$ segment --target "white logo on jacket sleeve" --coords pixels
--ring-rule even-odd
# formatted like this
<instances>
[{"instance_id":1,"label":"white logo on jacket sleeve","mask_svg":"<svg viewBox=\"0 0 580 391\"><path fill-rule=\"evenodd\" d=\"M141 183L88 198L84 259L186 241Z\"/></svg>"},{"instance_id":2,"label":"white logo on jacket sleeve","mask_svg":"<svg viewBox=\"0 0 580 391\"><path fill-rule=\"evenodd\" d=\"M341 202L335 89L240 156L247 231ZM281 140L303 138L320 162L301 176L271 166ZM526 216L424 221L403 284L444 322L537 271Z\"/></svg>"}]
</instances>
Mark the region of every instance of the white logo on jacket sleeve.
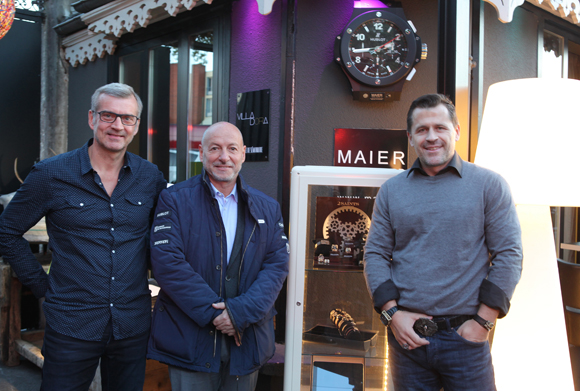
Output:
<instances>
[{"instance_id":1,"label":"white logo on jacket sleeve","mask_svg":"<svg viewBox=\"0 0 580 391\"><path fill-rule=\"evenodd\" d=\"M263 219L258 219L258 223L261 224L265 224L265 220Z\"/></svg>"},{"instance_id":2,"label":"white logo on jacket sleeve","mask_svg":"<svg viewBox=\"0 0 580 391\"><path fill-rule=\"evenodd\" d=\"M167 225L163 224L162 225L158 225L154 227L154 232L162 231L171 230L171 225Z\"/></svg>"},{"instance_id":3,"label":"white logo on jacket sleeve","mask_svg":"<svg viewBox=\"0 0 580 391\"><path fill-rule=\"evenodd\" d=\"M169 244L169 240L167 239L163 240L155 241L153 245L155 246L163 244Z\"/></svg>"},{"instance_id":4,"label":"white logo on jacket sleeve","mask_svg":"<svg viewBox=\"0 0 580 391\"><path fill-rule=\"evenodd\" d=\"M168 217L171 216L171 210L166 210L168 211L162 211L164 212L157 213L156 218L164 217Z\"/></svg>"}]
</instances>

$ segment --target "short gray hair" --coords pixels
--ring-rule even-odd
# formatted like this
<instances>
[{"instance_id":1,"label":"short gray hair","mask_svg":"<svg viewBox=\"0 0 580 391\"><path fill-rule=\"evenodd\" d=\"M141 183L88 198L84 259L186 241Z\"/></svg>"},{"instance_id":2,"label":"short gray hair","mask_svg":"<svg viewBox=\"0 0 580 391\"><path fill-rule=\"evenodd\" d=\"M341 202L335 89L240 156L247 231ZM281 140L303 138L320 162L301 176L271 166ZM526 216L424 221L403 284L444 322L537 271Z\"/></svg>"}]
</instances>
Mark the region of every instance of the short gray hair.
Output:
<instances>
[{"instance_id":1,"label":"short gray hair","mask_svg":"<svg viewBox=\"0 0 580 391\"><path fill-rule=\"evenodd\" d=\"M138 112L137 116L140 117L142 111L143 105L141 100L132 87L128 85L120 83L111 83L101 87L96 90L92 96L91 101L91 112L96 113L99 108L98 108L100 96L103 94L114 97L119 98L127 98L132 96L136 99L138 106Z\"/></svg>"}]
</instances>

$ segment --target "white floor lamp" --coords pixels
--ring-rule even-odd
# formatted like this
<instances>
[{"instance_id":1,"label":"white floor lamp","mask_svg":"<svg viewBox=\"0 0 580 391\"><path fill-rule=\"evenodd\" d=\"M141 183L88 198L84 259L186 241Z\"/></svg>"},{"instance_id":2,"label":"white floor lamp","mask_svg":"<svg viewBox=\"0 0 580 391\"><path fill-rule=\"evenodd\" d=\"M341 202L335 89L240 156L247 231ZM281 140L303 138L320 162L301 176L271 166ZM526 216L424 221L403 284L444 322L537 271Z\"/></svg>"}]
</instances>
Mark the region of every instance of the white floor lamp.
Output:
<instances>
[{"instance_id":1,"label":"white floor lamp","mask_svg":"<svg viewBox=\"0 0 580 391\"><path fill-rule=\"evenodd\" d=\"M498 172L508 181L513 194L521 224L524 255L522 278L516 289L508 316L498 321L494 336L492 351L498 391L527 390L574 390L558 273L556 252L549 206L580 206L580 176L578 172L580 140L580 81L568 79L518 79L494 84L489 88L479 138L475 163Z\"/></svg>"}]
</instances>

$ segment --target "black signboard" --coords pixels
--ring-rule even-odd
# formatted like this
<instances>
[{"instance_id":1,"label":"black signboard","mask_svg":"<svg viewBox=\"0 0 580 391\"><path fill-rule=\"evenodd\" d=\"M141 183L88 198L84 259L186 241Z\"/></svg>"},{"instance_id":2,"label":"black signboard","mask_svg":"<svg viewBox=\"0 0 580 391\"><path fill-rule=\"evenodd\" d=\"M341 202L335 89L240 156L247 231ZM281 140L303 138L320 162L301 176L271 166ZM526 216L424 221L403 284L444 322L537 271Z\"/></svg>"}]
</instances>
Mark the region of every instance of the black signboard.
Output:
<instances>
[{"instance_id":1,"label":"black signboard","mask_svg":"<svg viewBox=\"0 0 580 391\"><path fill-rule=\"evenodd\" d=\"M268 161L269 151L269 123L270 89L254 91L237 94L236 125L242 133L243 139L246 146L246 162L250 161Z\"/></svg>"},{"instance_id":2,"label":"black signboard","mask_svg":"<svg viewBox=\"0 0 580 391\"><path fill-rule=\"evenodd\" d=\"M335 132L334 155L334 166L370 167L402 169L408 169L407 160L408 140L407 135L405 130L379 129L352 129L336 128Z\"/></svg>"}]
</instances>

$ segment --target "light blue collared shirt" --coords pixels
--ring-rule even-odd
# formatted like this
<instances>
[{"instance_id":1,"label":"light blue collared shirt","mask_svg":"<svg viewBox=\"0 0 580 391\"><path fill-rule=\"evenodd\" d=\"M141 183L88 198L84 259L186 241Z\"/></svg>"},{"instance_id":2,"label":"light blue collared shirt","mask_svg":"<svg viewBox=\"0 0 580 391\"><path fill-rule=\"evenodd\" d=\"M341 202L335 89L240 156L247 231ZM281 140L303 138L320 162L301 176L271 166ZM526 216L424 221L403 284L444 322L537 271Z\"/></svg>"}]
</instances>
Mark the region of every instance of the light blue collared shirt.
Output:
<instances>
[{"instance_id":1,"label":"light blue collared shirt","mask_svg":"<svg viewBox=\"0 0 580 391\"><path fill-rule=\"evenodd\" d=\"M237 226L238 210L238 199L237 184L235 184L230 194L226 197L210 182L214 197L218 202L223 223L226 232L227 252L227 262L229 265L229 262L235 238Z\"/></svg>"}]
</instances>

